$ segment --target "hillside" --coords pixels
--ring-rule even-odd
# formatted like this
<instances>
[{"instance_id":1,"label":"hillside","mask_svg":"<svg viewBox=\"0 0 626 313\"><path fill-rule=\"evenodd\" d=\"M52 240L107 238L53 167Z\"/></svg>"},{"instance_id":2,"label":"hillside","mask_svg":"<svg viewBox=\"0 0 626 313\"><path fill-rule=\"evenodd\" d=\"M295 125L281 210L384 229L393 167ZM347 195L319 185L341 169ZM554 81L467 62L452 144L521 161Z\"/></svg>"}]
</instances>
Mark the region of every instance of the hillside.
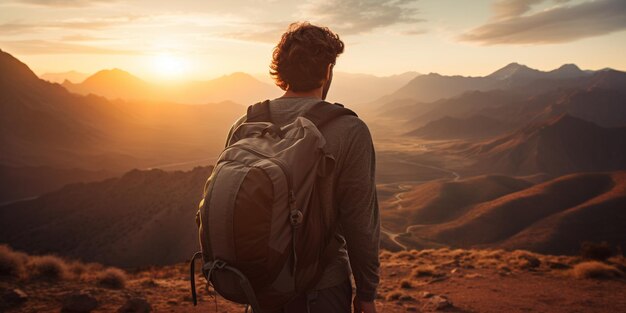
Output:
<instances>
[{"instance_id":1,"label":"hillside","mask_svg":"<svg viewBox=\"0 0 626 313\"><path fill-rule=\"evenodd\" d=\"M69 183L96 181L115 176L116 173L104 171L94 171L78 169L59 169L41 166L37 167L13 167L0 165L0 196L0 206L4 203L26 198L35 197L51 191L56 190Z\"/></svg>"},{"instance_id":2,"label":"hillside","mask_svg":"<svg viewBox=\"0 0 626 313\"><path fill-rule=\"evenodd\" d=\"M566 114L546 122L540 122L532 124L510 134L505 135L498 138L477 144L465 153L478 160L474 167L480 170L495 173L503 173L517 175L525 175L537 173L563 174L568 173L590 171L606 171L626 169L626 127L614 128L605 128Z\"/></svg>"},{"instance_id":3,"label":"hillside","mask_svg":"<svg viewBox=\"0 0 626 313\"><path fill-rule=\"evenodd\" d=\"M31 200L0 206L0 241L21 250L40 253L53 252L78 259L125 267L170 264L183 261L198 249L195 215L204 184L211 171L210 167L199 167L187 172L166 172L159 170L142 171L133 170L120 177L97 182L73 184Z\"/></svg>"},{"instance_id":4,"label":"hillside","mask_svg":"<svg viewBox=\"0 0 626 313\"><path fill-rule=\"evenodd\" d=\"M380 254L381 264L381 278L376 305L378 312L392 313L415 312L448 312L519 313L531 311L560 313L571 312L619 312L626 304L625 272L626 262L623 256L616 256L601 262L572 257L534 254L526 251L431 249L427 250L392 253L384 251ZM9 268L22 270L0 280L1 310L8 312L49 312L82 308L81 312L214 312L244 312L243 306L229 302L204 287L204 280L197 272L198 307L193 307L190 295L188 264L181 264L124 271L47 256L29 256L0 246L0 254L5 259L18 261ZM41 268L56 269L55 271L41 272Z\"/></svg>"},{"instance_id":5,"label":"hillside","mask_svg":"<svg viewBox=\"0 0 626 313\"><path fill-rule=\"evenodd\" d=\"M467 118L455 118L447 116L430 122L425 125L410 132L406 135L430 139L463 139L487 137L491 137L499 135L509 129L509 125L495 119L480 115L474 115Z\"/></svg>"},{"instance_id":6,"label":"hillside","mask_svg":"<svg viewBox=\"0 0 626 313\"><path fill-rule=\"evenodd\" d=\"M525 180L504 176L479 176L456 181L437 180L418 185L406 191L399 194L394 198L381 203L383 223L388 229L403 231L408 226L418 224L434 224L443 223L454 219L464 214L471 205L495 199L505 195L525 189L533 185Z\"/></svg>"},{"instance_id":7,"label":"hillside","mask_svg":"<svg viewBox=\"0 0 626 313\"><path fill-rule=\"evenodd\" d=\"M503 247L509 249L531 249L538 252L556 254L575 254L580 247L581 242L589 240L605 241L614 246L624 246L626 242L626 234L623 226L626 222L623 210L626 200L626 172L572 174L561 177L485 201L475 203L465 209L463 214L440 224L415 226L408 229L412 236L407 238L407 243L412 240L432 242L455 247ZM411 209L407 204L407 210Z\"/></svg>"}]
</instances>

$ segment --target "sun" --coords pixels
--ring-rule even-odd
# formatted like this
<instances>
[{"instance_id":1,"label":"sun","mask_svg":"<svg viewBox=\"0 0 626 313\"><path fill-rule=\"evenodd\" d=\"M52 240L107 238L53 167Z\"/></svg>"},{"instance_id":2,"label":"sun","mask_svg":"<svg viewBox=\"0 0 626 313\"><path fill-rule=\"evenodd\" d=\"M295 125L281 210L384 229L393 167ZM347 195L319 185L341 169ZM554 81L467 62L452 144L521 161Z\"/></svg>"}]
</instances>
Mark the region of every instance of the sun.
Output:
<instances>
[{"instance_id":1,"label":"sun","mask_svg":"<svg viewBox=\"0 0 626 313\"><path fill-rule=\"evenodd\" d=\"M180 78L186 72L188 68L187 63L184 59L178 56L170 54L160 54L153 57L152 63L155 72L160 78L165 79L173 79Z\"/></svg>"}]
</instances>

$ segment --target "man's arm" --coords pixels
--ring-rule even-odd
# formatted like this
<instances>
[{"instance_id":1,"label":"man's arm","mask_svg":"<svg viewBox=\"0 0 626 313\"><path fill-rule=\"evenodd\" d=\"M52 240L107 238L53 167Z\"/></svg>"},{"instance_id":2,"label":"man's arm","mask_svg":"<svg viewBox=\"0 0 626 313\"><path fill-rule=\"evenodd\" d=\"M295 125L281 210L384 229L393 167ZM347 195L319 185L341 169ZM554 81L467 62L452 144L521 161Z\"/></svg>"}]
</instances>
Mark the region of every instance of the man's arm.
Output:
<instances>
[{"instance_id":1,"label":"man's arm","mask_svg":"<svg viewBox=\"0 0 626 313\"><path fill-rule=\"evenodd\" d=\"M365 124L360 119L358 124L351 132L347 143L345 156L337 182L337 191L339 211L339 220L343 234L346 238L349 259L356 285L356 295L359 300L367 302L375 300L377 287L379 282L379 260L378 256L380 232L380 221L375 182L375 154L370 133Z\"/></svg>"}]
</instances>

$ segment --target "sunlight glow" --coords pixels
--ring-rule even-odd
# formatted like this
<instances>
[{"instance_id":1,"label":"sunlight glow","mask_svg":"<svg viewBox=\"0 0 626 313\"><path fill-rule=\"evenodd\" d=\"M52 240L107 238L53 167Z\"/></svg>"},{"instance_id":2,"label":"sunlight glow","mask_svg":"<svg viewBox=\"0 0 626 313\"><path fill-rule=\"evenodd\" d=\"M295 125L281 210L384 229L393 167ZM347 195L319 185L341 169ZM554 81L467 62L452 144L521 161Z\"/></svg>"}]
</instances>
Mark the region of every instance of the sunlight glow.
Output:
<instances>
[{"instance_id":1,"label":"sunlight glow","mask_svg":"<svg viewBox=\"0 0 626 313\"><path fill-rule=\"evenodd\" d=\"M185 59L178 56L173 55L164 53L154 56L152 61L152 65L155 72L161 79L175 79L179 78L188 71L188 64Z\"/></svg>"}]
</instances>

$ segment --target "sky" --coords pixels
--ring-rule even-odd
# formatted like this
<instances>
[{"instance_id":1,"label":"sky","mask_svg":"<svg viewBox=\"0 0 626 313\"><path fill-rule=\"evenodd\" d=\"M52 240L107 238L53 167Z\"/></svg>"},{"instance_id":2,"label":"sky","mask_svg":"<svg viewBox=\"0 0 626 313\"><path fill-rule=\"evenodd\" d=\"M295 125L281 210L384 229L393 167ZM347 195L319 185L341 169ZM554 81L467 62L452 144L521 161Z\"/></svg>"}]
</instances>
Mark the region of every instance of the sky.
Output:
<instances>
[{"instance_id":1,"label":"sky","mask_svg":"<svg viewBox=\"0 0 626 313\"><path fill-rule=\"evenodd\" d=\"M574 63L585 69L613 68L626 71L626 0L305 0L301 1L261 0L200 1L196 0L0 0L0 49L9 52L27 64L38 74L73 70L90 73L109 68L121 68L148 80L169 79L208 79L239 71L255 74L267 73L273 48L291 21L306 21L328 27L339 34L347 46L334 68L338 71L386 76L411 71L422 73L434 72L447 75L484 76L514 61L541 70L550 70L566 63Z\"/></svg>"}]
</instances>

